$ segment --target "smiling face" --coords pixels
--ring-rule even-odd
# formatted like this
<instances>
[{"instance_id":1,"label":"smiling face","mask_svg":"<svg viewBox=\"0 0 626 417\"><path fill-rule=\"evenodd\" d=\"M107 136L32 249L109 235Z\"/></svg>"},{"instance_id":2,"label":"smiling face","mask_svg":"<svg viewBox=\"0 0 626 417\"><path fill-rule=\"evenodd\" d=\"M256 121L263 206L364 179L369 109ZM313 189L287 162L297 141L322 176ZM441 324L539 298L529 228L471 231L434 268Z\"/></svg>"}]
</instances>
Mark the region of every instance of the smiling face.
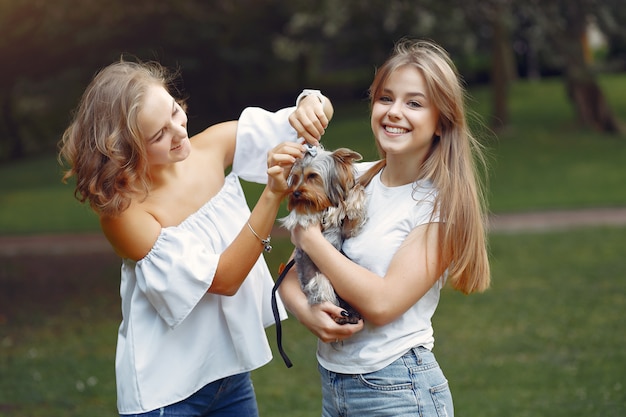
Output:
<instances>
[{"instance_id":1,"label":"smiling face","mask_svg":"<svg viewBox=\"0 0 626 417\"><path fill-rule=\"evenodd\" d=\"M184 111L171 95L162 86L155 84L147 88L141 109L137 115L137 123L145 141L149 165L162 165L184 160L190 155L191 147L187 131L187 117Z\"/></svg>"},{"instance_id":2,"label":"smiling face","mask_svg":"<svg viewBox=\"0 0 626 417\"><path fill-rule=\"evenodd\" d=\"M371 127L379 146L388 157L399 156L405 158L416 159L423 162L429 151L435 135L439 135L439 111L430 100L422 73L412 65L404 65L393 71L373 98L371 116Z\"/></svg>"}]
</instances>

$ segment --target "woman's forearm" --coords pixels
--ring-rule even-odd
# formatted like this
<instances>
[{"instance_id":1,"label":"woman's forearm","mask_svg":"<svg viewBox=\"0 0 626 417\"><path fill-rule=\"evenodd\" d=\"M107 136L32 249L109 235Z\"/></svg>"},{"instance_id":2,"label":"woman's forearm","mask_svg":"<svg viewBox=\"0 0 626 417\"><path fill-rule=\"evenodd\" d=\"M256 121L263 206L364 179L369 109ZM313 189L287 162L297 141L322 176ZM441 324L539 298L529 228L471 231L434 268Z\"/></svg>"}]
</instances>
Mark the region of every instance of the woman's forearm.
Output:
<instances>
[{"instance_id":1,"label":"woman's forearm","mask_svg":"<svg viewBox=\"0 0 626 417\"><path fill-rule=\"evenodd\" d=\"M269 237L280 206L281 196L273 192L266 187L252 211L247 223L233 241L222 253L209 292L224 295L234 295L246 278L261 254L271 242L265 244L262 240Z\"/></svg>"}]
</instances>

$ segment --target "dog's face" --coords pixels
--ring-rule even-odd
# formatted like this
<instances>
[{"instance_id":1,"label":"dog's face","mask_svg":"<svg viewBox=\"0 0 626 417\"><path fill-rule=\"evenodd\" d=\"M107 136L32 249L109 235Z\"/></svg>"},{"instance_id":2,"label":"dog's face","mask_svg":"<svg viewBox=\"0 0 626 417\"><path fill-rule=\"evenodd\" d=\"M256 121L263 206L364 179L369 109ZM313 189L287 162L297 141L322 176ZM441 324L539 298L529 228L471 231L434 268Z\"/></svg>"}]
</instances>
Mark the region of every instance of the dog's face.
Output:
<instances>
[{"instance_id":1,"label":"dog's face","mask_svg":"<svg viewBox=\"0 0 626 417\"><path fill-rule=\"evenodd\" d=\"M330 207L337 206L345 199L348 192L355 184L355 179L353 163L362 159L361 155L351 150L343 148L331 152L318 148L316 155L308 153L294 164L288 180L292 191L288 199L288 207L290 211L294 210L300 214L321 212Z\"/></svg>"}]
</instances>

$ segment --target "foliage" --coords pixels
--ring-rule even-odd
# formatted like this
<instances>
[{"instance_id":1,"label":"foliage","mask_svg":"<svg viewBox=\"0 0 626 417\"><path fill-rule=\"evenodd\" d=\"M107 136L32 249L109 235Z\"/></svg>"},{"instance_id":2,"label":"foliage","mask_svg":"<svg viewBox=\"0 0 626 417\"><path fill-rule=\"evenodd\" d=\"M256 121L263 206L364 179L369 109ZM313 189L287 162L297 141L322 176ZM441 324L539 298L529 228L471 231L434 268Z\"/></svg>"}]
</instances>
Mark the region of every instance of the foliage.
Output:
<instances>
[{"instance_id":1,"label":"foliage","mask_svg":"<svg viewBox=\"0 0 626 417\"><path fill-rule=\"evenodd\" d=\"M0 48L4 64L0 69L0 159L19 157L52 148L68 121L68 116L89 79L97 69L124 56L147 60L156 59L168 66L182 69L184 91L189 95L193 130L203 129L194 120L214 122L235 117L244 105L255 104L275 108L295 91L308 86L322 87L337 100L359 98L371 78L371 70L383 61L395 41L404 36L434 39L449 50L467 81L489 81L494 10L501 5L514 12L506 19L514 34L508 49L515 49L521 69L535 52L540 70L563 71L562 61L549 61L560 52L543 40L553 19L547 14L553 1L540 3L511 0L472 1L400 0L326 0L317 2L269 0L139 0L135 1L113 0L103 2L76 0L1 0L0 5L0 25L3 29ZM623 54L625 29L617 23L623 12L618 0L594 0L588 11L595 16L609 39L609 58L618 61Z\"/></svg>"}]
</instances>

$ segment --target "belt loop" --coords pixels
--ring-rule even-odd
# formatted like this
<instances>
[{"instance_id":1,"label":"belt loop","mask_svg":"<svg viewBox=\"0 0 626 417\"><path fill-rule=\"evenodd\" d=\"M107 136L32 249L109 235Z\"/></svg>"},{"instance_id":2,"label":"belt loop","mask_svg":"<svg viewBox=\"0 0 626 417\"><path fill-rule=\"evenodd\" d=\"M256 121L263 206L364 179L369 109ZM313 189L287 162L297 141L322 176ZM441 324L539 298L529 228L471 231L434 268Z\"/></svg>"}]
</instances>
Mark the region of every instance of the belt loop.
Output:
<instances>
[{"instance_id":1,"label":"belt loop","mask_svg":"<svg viewBox=\"0 0 626 417\"><path fill-rule=\"evenodd\" d=\"M416 362L418 366L422 365L423 361L422 357L420 353L420 348L421 347L417 346L411 349L416 360Z\"/></svg>"}]
</instances>

